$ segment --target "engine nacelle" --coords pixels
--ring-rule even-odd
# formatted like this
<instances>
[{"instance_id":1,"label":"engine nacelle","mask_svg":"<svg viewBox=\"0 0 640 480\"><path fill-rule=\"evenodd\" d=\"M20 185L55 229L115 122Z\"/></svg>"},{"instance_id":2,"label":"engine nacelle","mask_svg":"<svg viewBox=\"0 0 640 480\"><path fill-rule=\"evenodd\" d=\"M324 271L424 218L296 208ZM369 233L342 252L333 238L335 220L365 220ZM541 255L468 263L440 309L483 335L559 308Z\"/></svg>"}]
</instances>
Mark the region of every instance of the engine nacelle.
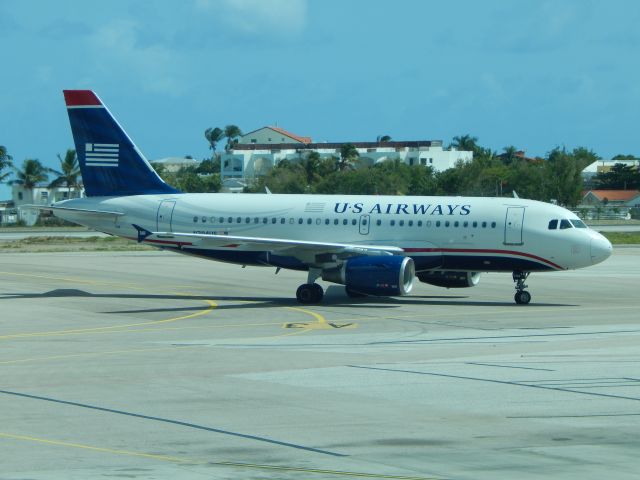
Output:
<instances>
[{"instance_id":1,"label":"engine nacelle","mask_svg":"<svg viewBox=\"0 0 640 480\"><path fill-rule=\"evenodd\" d=\"M352 291L368 295L381 296L393 296L406 295L411 291L415 275L414 261L410 257L390 256L366 256L351 258L338 267L322 270L322 280L344 285Z\"/></svg>"},{"instance_id":2,"label":"engine nacelle","mask_svg":"<svg viewBox=\"0 0 640 480\"><path fill-rule=\"evenodd\" d=\"M432 285L448 288L466 288L475 286L479 283L480 277L480 272L448 271L436 271L421 272L417 274L419 281Z\"/></svg>"}]
</instances>

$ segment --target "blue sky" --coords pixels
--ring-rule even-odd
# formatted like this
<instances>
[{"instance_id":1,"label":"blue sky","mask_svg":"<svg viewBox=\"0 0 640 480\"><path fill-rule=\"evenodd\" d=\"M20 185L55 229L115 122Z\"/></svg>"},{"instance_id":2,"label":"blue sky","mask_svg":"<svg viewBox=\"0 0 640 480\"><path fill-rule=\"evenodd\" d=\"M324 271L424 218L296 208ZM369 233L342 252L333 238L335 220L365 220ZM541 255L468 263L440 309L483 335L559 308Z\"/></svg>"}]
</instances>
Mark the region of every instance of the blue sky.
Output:
<instances>
[{"instance_id":1,"label":"blue sky","mask_svg":"<svg viewBox=\"0 0 640 480\"><path fill-rule=\"evenodd\" d=\"M149 159L190 154L198 159L210 154L202 132L208 127L238 124L245 132L271 123L318 141L367 141L387 133L397 140L441 139L448 144L453 136L468 133L478 137L480 144L498 150L512 144L532 155L543 155L556 146L587 146L606 159L618 153L640 154L640 2L629 0L522 0L516 1L474 0L301 0L69 1L0 0L0 141L19 164L26 158L38 158L47 166L56 167L58 154L73 146L61 90L65 88L94 89ZM7 187L0 186L0 199L11 196Z\"/></svg>"}]
</instances>

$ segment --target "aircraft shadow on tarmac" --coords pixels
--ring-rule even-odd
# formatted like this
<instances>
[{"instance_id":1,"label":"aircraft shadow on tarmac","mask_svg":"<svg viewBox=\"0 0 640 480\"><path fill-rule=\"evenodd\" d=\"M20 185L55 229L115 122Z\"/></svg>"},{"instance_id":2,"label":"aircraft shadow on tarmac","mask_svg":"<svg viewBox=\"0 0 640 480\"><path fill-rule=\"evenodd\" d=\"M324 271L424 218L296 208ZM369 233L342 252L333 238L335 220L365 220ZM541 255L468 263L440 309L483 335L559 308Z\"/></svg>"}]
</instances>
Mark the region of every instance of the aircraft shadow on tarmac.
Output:
<instances>
[{"instance_id":1,"label":"aircraft shadow on tarmac","mask_svg":"<svg viewBox=\"0 0 640 480\"><path fill-rule=\"evenodd\" d=\"M194 301L239 302L229 304L217 305L215 310L239 310L259 308L305 307L292 298L272 298L268 297L199 295L124 293L93 293L78 289L56 289L42 293L13 293L0 296L0 300L15 299L62 298L107 298L134 299ZM347 308L397 308L405 306L446 306L469 307L499 307L518 308L555 307L574 307L579 305L559 303L534 303L524 306L508 302L474 301L463 301L469 296L434 296L378 297L348 298L341 287L330 286L322 303L318 307ZM184 312L206 310L212 306L200 305L191 307L163 308L124 310L101 312L107 314L122 314L168 312Z\"/></svg>"}]
</instances>

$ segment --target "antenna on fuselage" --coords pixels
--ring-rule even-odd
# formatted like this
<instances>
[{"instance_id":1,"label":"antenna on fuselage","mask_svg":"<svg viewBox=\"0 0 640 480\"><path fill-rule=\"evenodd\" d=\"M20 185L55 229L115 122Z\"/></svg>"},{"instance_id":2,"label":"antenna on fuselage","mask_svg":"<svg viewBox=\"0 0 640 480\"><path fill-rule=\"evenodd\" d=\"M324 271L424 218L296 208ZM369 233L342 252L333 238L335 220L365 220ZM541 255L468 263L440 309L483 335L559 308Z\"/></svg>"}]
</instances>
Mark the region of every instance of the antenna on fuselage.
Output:
<instances>
[{"instance_id":1,"label":"antenna on fuselage","mask_svg":"<svg viewBox=\"0 0 640 480\"><path fill-rule=\"evenodd\" d=\"M520 198L515 190L513 190L512 193L514 198Z\"/></svg>"}]
</instances>

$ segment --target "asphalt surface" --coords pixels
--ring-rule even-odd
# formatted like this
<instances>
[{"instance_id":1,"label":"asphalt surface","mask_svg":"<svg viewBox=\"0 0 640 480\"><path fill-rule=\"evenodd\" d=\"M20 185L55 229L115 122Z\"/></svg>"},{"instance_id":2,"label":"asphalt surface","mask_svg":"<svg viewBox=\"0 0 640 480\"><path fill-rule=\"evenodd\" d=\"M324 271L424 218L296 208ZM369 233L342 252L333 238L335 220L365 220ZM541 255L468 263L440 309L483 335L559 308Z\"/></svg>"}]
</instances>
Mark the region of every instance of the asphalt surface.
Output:
<instances>
[{"instance_id":1,"label":"asphalt surface","mask_svg":"<svg viewBox=\"0 0 640 480\"><path fill-rule=\"evenodd\" d=\"M457 291L417 284L409 298L350 300L337 285L329 288L324 305L300 307L293 299L296 287L306 279L302 273L228 265L163 252L0 254L0 479L174 478L259 479L367 478L528 479L638 479L640 443L640 303L637 292L640 276L640 247L618 248L607 262L585 270L532 275L527 282L533 299L529 306L514 305L510 274L483 275L479 287Z\"/></svg>"}]
</instances>

